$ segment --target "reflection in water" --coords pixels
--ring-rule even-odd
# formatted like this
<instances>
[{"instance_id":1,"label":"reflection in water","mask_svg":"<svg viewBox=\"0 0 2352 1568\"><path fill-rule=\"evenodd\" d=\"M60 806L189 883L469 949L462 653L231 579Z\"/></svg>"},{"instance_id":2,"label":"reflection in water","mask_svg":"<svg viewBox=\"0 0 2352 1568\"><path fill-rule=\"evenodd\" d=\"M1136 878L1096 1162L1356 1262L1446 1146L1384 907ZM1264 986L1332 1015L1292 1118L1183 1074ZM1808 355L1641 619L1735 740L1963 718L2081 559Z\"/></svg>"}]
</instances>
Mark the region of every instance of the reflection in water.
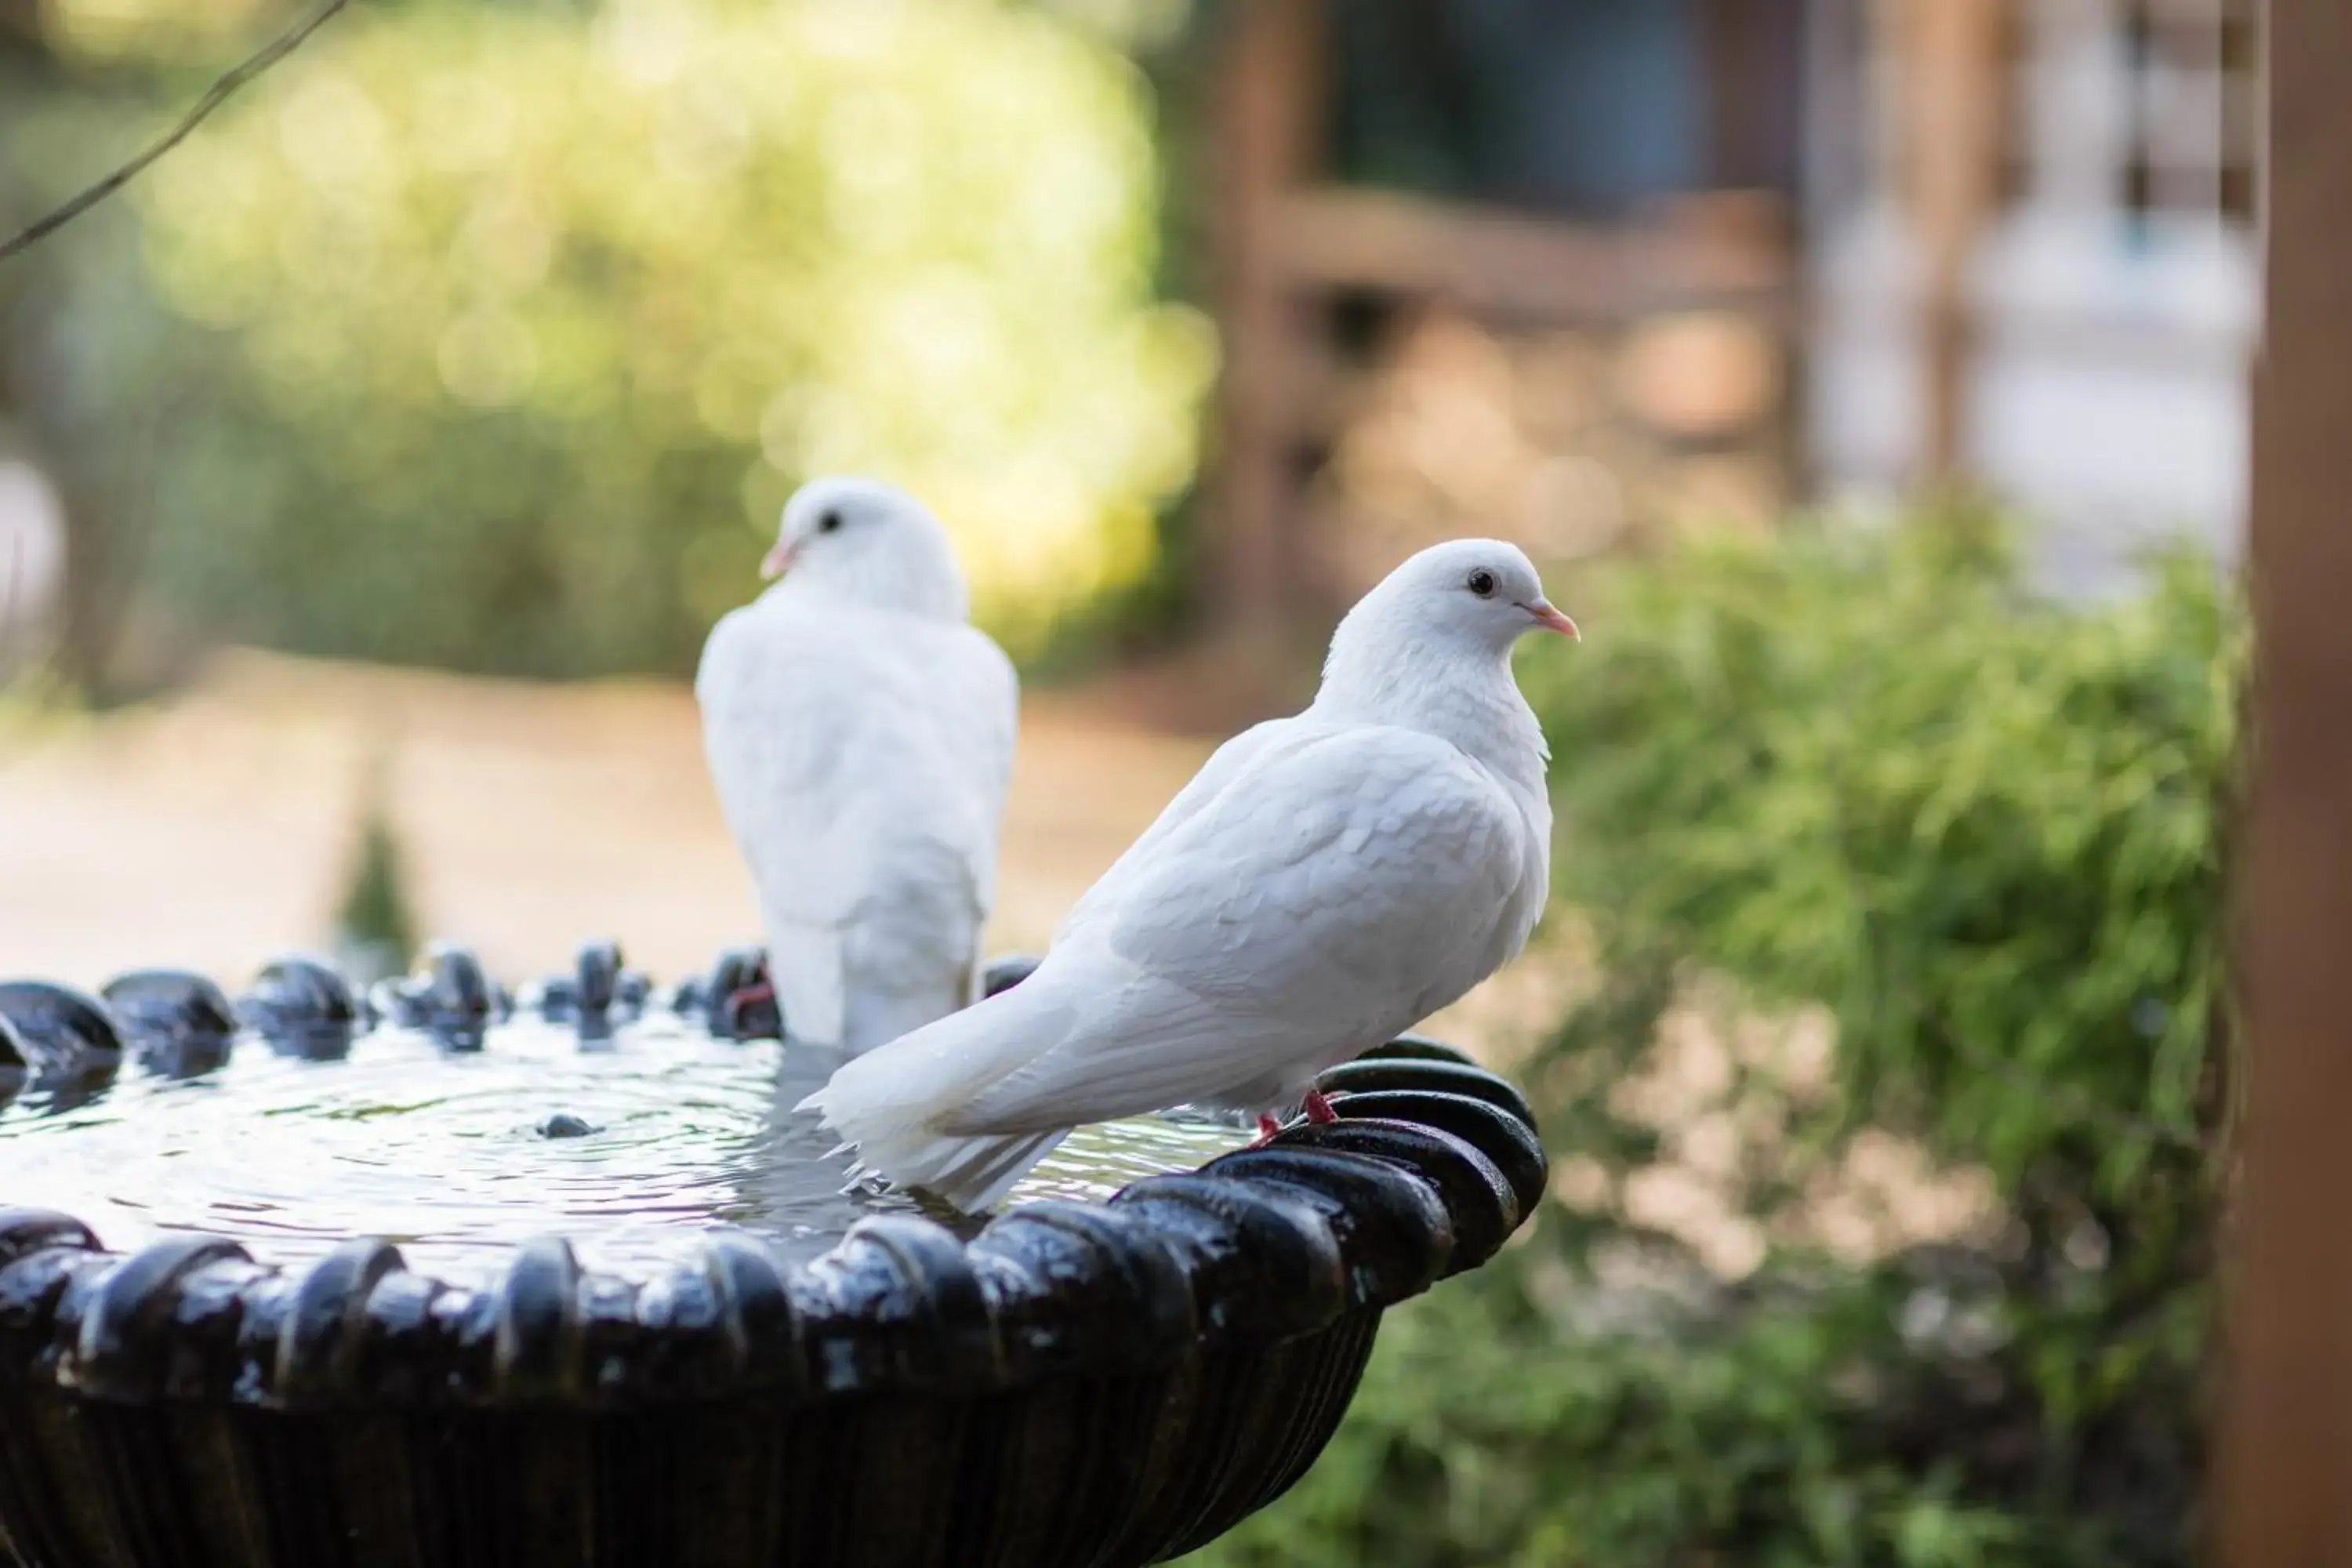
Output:
<instances>
[{"instance_id":1,"label":"reflection in water","mask_svg":"<svg viewBox=\"0 0 2352 1568\"><path fill-rule=\"evenodd\" d=\"M340 1063L278 1056L247 1037L217 1071L176 1079L130 1068L106 1090L86 1099L35 1088L0 1111L0 1205L60 1209L89 1222L110 1248L132 1249L168 1233L196 1230L235 1237L264 1262L300 1263L354 1235L378 1235L400 1244L413 1268L455 1281L478 1284L496 1273L504 1247L535 1235L568 1236L586 1266L635 1274L693 1256L700 1230L730 1224L767 1236L786 1257L814 1256L866 1214L914 1209L904 1195L842 1193L848 1160L810 1117L788 1110L829 1074L836 1059L802 1046L719 1040L656 1015L585 1049L572 1031L523 1018L498 1029L481 1052L448 1053L422 1035L384 1028L362 1037ZM1139 1119L1081 1131L1025 1179L1011 1198L1100 1197L1147 1173L1192 1167L1245 1141L1245 1132L1223 1125ZM551 1138L544 1131L555 1118L577 1119L593 1131Z\"/></svg>"}]
</instances>

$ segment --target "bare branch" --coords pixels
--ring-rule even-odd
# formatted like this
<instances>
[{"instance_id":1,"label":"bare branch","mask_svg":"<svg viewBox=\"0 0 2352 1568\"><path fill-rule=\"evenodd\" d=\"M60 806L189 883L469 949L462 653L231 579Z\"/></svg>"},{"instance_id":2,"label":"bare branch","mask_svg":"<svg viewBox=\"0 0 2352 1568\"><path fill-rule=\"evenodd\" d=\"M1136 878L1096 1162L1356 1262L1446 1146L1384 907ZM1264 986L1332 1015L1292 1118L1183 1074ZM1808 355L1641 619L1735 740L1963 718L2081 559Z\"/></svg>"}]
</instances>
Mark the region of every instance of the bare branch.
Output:
<instances>
[{"instance_id":1,"label":"bare branch","mask_svg":"<svg viewBox=\"0 0 2352 1568\"><path fill-rule=\"evenodd\" d=\"M327 0L322 6L222 76L171 129L130 161L0 245L0 262L5 261L52 233L114 193L185 138L226 100L301 45L310 36L348 4L348 0Z\"/></svg>"}]
</instances>

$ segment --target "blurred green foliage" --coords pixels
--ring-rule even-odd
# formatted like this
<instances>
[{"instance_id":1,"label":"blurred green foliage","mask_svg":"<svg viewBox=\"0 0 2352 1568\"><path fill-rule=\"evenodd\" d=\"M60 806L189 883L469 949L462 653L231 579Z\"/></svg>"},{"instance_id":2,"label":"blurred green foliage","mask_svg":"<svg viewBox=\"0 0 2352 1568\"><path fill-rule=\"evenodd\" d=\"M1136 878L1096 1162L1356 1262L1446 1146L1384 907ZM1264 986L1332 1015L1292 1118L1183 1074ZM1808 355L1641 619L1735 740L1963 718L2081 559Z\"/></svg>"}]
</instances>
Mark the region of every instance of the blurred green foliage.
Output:
<instances>
[{"instance_id":1,"label":"blurred green foliage","mask_svg":"<svg viewBox=\"0 0 2352 1568\"><path fill-rule=\"evenodd\" d=\"M1589 926L1599 977L1550 1043L1522 1065L1556 1162L1555 1196L1519 1246L1392 1315L1348 1426L1294 1495L1194 1561L1221 1568L1280 1564L1673 1568L1708 1563L2095 1568L2192 1561L2230 1032L2222 986L2224 862L2243 617L2208 562L2177 562L2126 600L2063 608L2028 595L1993 531L1960 516L1879 535L1709 547L1561 590L1591 639L1524 667L1554 747L1563 922Z\"/></svg>"},{"instance_id":2,"label":"blurred green foliage","mask_svg":"<svg viewBox=\"0 0 2352 1568\"><path fill-rule=\"evenodd\" d=\"M1158 184L1150 94L1139 71L1099 35L1014 4L887 5L848 0L625 0L578 8L420 3L352 8L135 186L136 223L77 225L19 311L39 350L38 391L87 503L126 465L153 470L132 498L145 574L187 614L247 636L311 651L551 675L688 668L711 619L757 590L753 568L790 488L815 471L880 472L925 495L958 538L982 618L1021 654L1153 571L1157 513L1188 485L1214 347L1200 316L1155 299ZM137 0L59 0L47 11L58 50L82 73L201 58L257 30L249 4L159 8ZM10 137L33 183L89 162L79 149L125 117L76 82Z\"/></svg>"}]
</instances>

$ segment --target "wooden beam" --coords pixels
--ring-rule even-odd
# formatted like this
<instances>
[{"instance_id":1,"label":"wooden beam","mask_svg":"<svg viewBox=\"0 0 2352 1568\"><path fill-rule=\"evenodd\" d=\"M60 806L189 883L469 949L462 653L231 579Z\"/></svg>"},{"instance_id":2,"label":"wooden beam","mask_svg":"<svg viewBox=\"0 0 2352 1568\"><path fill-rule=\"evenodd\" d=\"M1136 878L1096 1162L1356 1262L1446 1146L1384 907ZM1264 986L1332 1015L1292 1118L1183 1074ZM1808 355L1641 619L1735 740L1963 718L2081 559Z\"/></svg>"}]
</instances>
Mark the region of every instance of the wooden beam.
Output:
<instances>
[{"instance_id":1,"label":"wooden beam","mask_svg":"<svg viewBox=\"0 0 2352 1568\"><path fill-rule=\"evenodd\" d=\"M1283 622L1294 565L1284 534L1291 497L1286 412L1300 335L1296 307L1280 256L1283 202L1314 170L1323 114L1323 19L1319 0L1244 0L1226 11L1211 110L1216 199L1213 231L1223 355L1219 435L1206 543L1207 590L1227 630L1272 631Z\"/></svg>"},{"instance_id":2,"label":"wooden beam","mask_svg":"<svg viewBox=\"0 0 2352 1568\"><path fill-rule=\"evenodd\" d=\"M1296 194L1278 207L1274 242L1282 274L1296 286L1431 298L1488 318L1533 325L1610 325L1660 310L1717 307L1778 314L1792 311L1795 268L1781 204L1766 196L1738 204L1759 220L1744 224L1661 221L1633 224L1580 224L1396 193L1328 186Z\"/></svg>"},{"instance_id":3,"label":"wooden beam","mask_svg":"<svg viewBox=\"0 0 2352 1568\"><path fill-rule=\"evenodd\" d=\"M2222 1451L2223 1547L2233 1568L2352 1563L2352 7L2340 0L2274 0L2268 13L2269 146L2265 329L2256 373L2252 548L2257 635L2254 776L2249 837L2250 910L2242 973L2252 1053L2241 1247L2230 1339L2234 1355Z\"/></svg>"},{"instance_id":4,"label":"wooden beam","mask_svg":"<svg viewBox=\"0 0 2352 1568\"><path fill-rule=\"evenodd\" d=\"M1903 184L1923 260L1926 432L1921 477L1933 485L1948 484L1960 477L1968 447L1965 413L1972 342L1967 280L1998 201L2005 89L2001 68L2007 0L1881 0L1879 24L1894 29L1903 106Z\"/></svg>"}]
</instances>

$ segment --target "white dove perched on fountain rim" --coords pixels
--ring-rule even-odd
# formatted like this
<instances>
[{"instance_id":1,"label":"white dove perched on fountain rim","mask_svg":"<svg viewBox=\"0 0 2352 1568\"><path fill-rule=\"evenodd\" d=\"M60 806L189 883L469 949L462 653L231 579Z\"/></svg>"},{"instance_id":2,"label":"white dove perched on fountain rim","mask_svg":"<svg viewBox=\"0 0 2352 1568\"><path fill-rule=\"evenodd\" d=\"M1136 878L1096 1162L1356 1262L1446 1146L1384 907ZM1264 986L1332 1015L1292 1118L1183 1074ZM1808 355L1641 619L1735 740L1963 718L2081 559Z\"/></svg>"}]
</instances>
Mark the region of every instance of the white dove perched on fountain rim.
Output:
<instances>
[{"instance_id":1,"label":"white dove perched on fountain rim","mask_svg":"<svg viewBox=\"0 0 2352 1568\"><path fill-rule=\"evenodd\" d=\"M1318 698L1299 715L1261 724L1227 742L1069 914L1041 967L1016 986L846 1065L803 1103L856 1149L863 1167L972 1211L989 1206L1076 1125L1191 1103L1259 1111L1305 1103L1311 1118L1329 1119L1312 1079L1457 999L1521 950L1547 899L1550 825L1544 737L1508 667L1516 639L1539 626L1575 637L1574 624L1547 601L1532 563L1509 543L1468 539L1435 546L1408 560L1355 606L1334 635Z\"/></svg>"},{"instance_id":2,"label":"white dove perched on fountain rim","mask_svg":"<svg viewBox=\"0 0 2352 1568\"><path fill-rule=\"evenodd\" d=\"M808 483L790 500L762 574L782 580L719 622L707 641L696 680L709 764L726 819L756 885L772 984L793 1037L862 1052L945 1016L972 1000L980 971L982 930L993 902L997 843L1014 747L1018 696L1013 666L992 640L968 624L969 593L942 525L913 497L873 480L834 477Z\"/></svg>"}]
</instances>

